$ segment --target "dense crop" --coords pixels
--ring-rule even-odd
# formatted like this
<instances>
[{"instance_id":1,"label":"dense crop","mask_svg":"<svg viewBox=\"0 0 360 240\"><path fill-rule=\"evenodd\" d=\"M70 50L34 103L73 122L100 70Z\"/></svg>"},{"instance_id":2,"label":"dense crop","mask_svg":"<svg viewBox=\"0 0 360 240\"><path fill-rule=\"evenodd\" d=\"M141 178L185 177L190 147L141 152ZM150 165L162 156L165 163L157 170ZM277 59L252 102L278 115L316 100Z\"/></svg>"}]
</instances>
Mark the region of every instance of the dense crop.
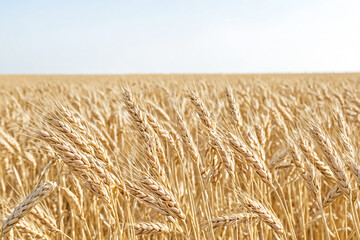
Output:
<instances>
[{"instance_id":1,"label":"dense crop","mask_svg":"<svg viewBox=\"0 0 360 240\"><path fill-rule=\"evenodd\" d=\"M356 74L300 75L166 75L94 76L0 76L0 194L1 236L10 239L184 239L359 239L360 235L359 202L360 172L358 135L360 131L360 77Z\"/></svg>"}]
</instances>

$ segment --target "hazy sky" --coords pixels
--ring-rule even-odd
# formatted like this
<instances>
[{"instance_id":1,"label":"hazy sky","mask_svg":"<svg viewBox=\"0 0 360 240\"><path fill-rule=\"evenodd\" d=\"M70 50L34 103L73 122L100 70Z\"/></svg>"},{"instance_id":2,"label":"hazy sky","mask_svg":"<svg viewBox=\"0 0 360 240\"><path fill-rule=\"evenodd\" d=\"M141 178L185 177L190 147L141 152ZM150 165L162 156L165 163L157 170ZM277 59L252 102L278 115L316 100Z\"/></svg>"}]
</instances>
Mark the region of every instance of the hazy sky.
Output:
<instances>
[{"instance_id":1,"label":"hazy sky","mask_svg":"<svg viewBox=\"0 0 360 240\"><path fill-rule=\"evenodd\" d=\"M323 1L297 0L269 1L221 1L217 0L191 1L155 1L78 0L44 1L34 0L0 0L0 74L15 73L85 73L252 73L275 72L329 72L360 71L360 1L335 1L331 0Z\"/></svg>"}]
</instances>

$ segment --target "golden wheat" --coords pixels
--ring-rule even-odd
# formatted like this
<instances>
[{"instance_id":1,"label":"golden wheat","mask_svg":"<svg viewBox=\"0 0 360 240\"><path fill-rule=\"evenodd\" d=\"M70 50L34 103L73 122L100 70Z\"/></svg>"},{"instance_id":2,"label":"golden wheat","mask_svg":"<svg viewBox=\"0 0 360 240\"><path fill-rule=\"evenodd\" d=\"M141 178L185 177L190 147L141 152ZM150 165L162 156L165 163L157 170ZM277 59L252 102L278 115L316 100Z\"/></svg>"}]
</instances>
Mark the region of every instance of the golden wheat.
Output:
<instances>
[{"instance_id":1,"label":"golden wheat","mask_svg":"<svg viewBox=\"0 0 360 240\"><path fill-rule=\"evenodd\" d=\"M359 146L357 139L360 129L359 74L305 74L301 75L152 75L86 76L0 76L0 198L1 236L8 239L102 239L355 239L360 239L358 191L360 184Z\"/></svg>"}]
</instances>

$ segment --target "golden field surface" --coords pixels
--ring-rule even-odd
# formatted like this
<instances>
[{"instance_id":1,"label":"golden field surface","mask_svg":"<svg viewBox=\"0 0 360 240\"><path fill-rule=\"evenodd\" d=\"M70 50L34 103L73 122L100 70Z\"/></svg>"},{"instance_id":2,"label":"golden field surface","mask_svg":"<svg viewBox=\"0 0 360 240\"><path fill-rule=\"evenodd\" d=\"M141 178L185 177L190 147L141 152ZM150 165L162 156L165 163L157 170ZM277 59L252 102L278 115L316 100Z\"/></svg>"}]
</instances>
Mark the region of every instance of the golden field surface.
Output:
<instances>
[{"instance_id":1,"label":"golden field surface","mask_svg":"<svg viewBox=\"0 0 360 240\"><path fill-rule=\"evenodd\" d=\"M0 75L0 212L1 236L5 239L265 239L360 239L360 170L359 157L360 143L358 139L360 132L360 74L347 74L165 75Z\"/></svg>"}]
</instances>

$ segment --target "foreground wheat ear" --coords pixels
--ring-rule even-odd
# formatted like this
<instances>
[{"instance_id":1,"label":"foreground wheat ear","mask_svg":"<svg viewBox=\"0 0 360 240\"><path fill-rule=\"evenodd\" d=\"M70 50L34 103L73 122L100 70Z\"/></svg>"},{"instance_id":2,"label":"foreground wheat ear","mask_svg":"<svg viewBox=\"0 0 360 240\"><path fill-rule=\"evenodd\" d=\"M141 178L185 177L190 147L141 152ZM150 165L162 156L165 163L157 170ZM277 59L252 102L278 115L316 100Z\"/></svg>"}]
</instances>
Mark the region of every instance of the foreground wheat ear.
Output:
<instances>
[{"instance_id":1,"label":"foreground wheat ear","mask_svg":"<svg viewBox=\"0 0 360 240\"><path fill-rule=\"evenodd\" d=\"M132 226L135 230L135 234L138 235L151 234L149 235L155 234L169 233L169 228L164 224L156 222L155 223L149 222L138 222L140 223L136 223Z\"/></svg>"},{"instance_id":2,"label":"foreground wheat ear","mask_svg":"<svg viewBox=\"0 0 360 240\"><path fill-rule=\"evenodd\" d=\"M246 195L244 195L243 197L242 195L242 200L245 207L249 212L254 214L258 216L260 220L264 222L270 227L278 234L281 236L285 233L284 228L279 218L266 207L258 201Z\"/></svg>"},{"instance_id":3,"label":"foreground wheat ear","mask_svg":"<svg viewBox=\"0 0 360 240\"><path fill-rule=\"evenodd\" d=\"M15 224L28 213L34 208L34 206L40 202L51 193L53 192L56 187L56 183L50 182L48 182L41 185L30 193L12 212L9 217L6 218L2 225L2 229L1 236L2 236L6 235Z\"/></svg>"},{"instance_id":4,"label":"foreground wheat ear","mask_svg":"<svg viewBox=\"0 0 360 240\"><path fill-rule=\"evenodd\" d=\"M360 74L206 75L183 75L59 76L0 76L0 214L1 234L4 239L94 239L171 239L246 239L250 240L265 239L360 239L359 193L360 173L358 137L360 133Z\"/></svg>"}]
</instances>

